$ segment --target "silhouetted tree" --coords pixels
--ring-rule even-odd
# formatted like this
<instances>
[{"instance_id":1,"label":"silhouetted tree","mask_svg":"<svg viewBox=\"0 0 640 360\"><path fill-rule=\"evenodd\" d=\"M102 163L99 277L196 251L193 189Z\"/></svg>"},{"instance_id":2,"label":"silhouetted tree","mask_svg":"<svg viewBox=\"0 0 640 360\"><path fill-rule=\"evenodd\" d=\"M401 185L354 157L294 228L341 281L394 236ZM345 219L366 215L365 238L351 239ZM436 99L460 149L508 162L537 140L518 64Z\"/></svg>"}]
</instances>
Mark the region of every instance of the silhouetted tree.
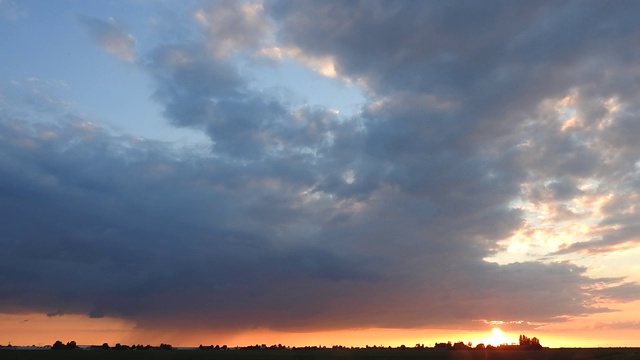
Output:
<instances>
[{"instance_id":1,"label":"silhouetted tree","mask_svg":"<svg viewBox=\"0 0 640 360\"><path fill-rule=\"evenodd\" d=\"M74 350L78 348L78 347L75 341L71 341L66 344L66 345L62 343L62 342L58 340L52 345L51 349L54 350Z\"/></svg>"},{"instance_id":2,"label":"silhouetted tree","mask_svg":"<svg viewBox=\"0 0 640 360\"><path fill-rule=\"evenodd\" d=\"M528 338L528 337L524 335L520 335L519 340L520 347L524 349L535 350L543 349L539 341L536 337L532 338Z\"/></svg>"},{"instance_id":3,"label":"silhouetted tree","mask_svg":"<svg viewBox=\"0 0 640 360\"><path fill-rule=\"evenodd\" d=\"M465 350L470 349L470 347L466 345L461 341L459 342L455 342L457 343L453 344L453 349L456 350Z\"/></svg>"}]
</instances>

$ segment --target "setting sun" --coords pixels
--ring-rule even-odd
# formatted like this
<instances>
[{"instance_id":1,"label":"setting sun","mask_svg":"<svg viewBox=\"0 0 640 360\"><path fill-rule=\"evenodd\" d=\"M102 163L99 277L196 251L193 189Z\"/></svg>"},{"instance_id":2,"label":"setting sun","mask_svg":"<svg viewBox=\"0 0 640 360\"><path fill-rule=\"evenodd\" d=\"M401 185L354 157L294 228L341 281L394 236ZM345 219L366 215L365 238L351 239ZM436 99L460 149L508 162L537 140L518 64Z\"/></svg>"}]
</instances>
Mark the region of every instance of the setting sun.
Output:
<instances>
[{"instance_id":1,"label":"setting sun","mask_svg":"<svg viewBox=\"0 0 640 360\"><path fill-rule=\"evenodd\" d=\"M499 346L499 345L507 343L508 341L503 332L501 329L496 327L492 329L492 336L486 341L485 345Z\"/></svg>"}]
</instances>

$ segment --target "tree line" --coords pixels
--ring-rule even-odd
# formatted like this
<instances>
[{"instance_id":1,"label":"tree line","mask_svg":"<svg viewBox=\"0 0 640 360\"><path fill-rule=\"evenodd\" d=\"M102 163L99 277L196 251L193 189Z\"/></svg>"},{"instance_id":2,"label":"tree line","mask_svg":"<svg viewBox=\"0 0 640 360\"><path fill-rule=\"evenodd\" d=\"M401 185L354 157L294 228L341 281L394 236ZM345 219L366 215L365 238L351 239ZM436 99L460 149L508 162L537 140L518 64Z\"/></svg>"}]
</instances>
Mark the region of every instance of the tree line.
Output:
<instances>
[{"instance_id":1,"label":"tree line","mask_svg":"<svg viewBox=\"0 0 640 360\"><path fill-rule=\"evenodd\" d=\"M445 343L435 343L433 349L460 350L538 350L544 349L537 337L530 338L525 335L520 335L519 340L519 344L504 344L497 346L479 344L473 347L471 343L458 342L454 343L449 342ZM118 343L111 347L107 342L100 345L91 345L87 349L100 350L171 350L175 349L172 345L162 343L158 346L144 345L139 344L135 345L123 345ZM258 344L242 347L236 347L232 349L254 350L313 349L327 349L327 346L317 346L291 347L280 344L268 346L265 344ZM58 339L50 348L52 350L75 350L80 348L75 341L64 343ZM402 345L397 347L371 346L367 345L364 349L427 349L430 348L422 344L417 344L413 347L409 347ZM197 348L200 350L231 350L227 345L201 345ZM330 349L363 349L359 347L346 347L339 345L335 345ZM0 346L0 348L10 348L13 346L9 345L7 346Z\"/></svg>"},{"instance_id":2,"label":"tree line","mask_svg":"<svg viewBox=\"0 0 640 360\"><path fill-rule=\"evenodd\" d=\"M473 347L471 343L464 344L463 342L457 342L452 344L451 342L445 343L436 343L434 347L435 348L454 350L468 350L473 349L482 350L486 349L491 350L495 349L498 350L539 350L544 349L536 337L530 338L525 335L520 335L519 340L519 344L502 344L497 346L489 345L485 345L481 343Z\"/></svg>"}]
</instances>

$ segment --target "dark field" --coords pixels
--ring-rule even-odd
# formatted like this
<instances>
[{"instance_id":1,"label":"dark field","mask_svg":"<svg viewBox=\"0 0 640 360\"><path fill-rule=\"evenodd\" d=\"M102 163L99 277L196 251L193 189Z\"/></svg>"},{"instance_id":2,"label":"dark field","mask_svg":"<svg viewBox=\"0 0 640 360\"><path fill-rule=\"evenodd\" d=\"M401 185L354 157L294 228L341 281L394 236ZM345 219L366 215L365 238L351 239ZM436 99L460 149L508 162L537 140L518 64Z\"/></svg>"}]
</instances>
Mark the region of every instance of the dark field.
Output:
<instances>
[{"instance_id":1,"label":"dark field","mask_svg":"<svg viewBox=\"0 0 640 360\"><path fill-rule=\"evenodd\" d=\"M155 350L133 351L92 350L53 351L49 350L0 350L0 360L92 360L131 359L187 360L246 359L353 359L435 359L488 360L492 359L499 360L547 360L564 359L577 360L600 359L606 360L623 359L640 359L640 348L608 348L606 349L547 349L539 351L531 351L513 350L509 351L491 350L463 350L457 351L433 349L384 349L380 350L362 349L357 350L343 349L308 349L286 350L235 350L219 351L197 350Z\"/></svg>"}]
</instances>

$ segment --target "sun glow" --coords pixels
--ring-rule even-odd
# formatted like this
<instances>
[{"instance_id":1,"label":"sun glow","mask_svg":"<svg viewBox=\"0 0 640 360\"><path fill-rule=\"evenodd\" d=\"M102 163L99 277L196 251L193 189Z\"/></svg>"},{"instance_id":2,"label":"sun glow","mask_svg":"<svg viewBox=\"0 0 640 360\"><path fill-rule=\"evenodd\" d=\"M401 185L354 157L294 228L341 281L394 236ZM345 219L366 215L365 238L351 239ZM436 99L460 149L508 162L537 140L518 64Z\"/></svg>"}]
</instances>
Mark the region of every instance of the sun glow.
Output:
<instances>
[{"instance_id":1,"label":"sun glow","mask_svg":"<svg viewBox=\"0 0 640 360\"><path fill-rule=\"evenodd\" d=\"M508 341L503 332L500 328L496 327L492 329L492 336L488 339L486 341L485 345L499 346L499 345L507 343Z\"/></svg>"}]
</instances>

